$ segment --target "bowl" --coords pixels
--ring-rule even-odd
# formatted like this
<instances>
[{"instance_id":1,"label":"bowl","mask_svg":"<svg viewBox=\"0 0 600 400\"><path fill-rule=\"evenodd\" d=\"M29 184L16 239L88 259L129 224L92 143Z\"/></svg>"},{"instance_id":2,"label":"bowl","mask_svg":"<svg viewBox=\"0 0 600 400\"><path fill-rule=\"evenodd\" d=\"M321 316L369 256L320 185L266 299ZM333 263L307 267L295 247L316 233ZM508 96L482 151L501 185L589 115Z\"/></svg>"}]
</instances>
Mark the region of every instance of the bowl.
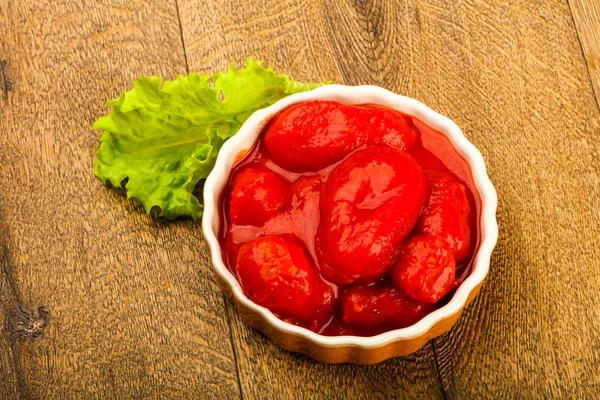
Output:
<instances>
[{"instance_id":1,"label":"bowl","mask_svg":"<svg viewBox=\"0 0 600 400\"><path fill-rule=\"evenodd\" d=\"M464 308L478 293L488 272L491 254L497 240L498 230L496 219L497 196L494 188L488 177L482 155L465 137L457 125L451 120L439 114L417 100L399 95L377 86L357 86L327 85L314 90L291 95L268 107L255 112L246 121L235 136L227 141L220 151L214 168L206 180L204 188L204 214L202 224L204 237L210 249L212 262L217 280L225 295L236 304L240 316L252 327L264 333L277 345L286 350L301 353L321 362L338 363L374 364L389 358L414 353L430 340L448 331L456 322ZM393 330L371 337L347 336L324 336L301 327L284 322L266 308L256 304L244 294L238 281L225 265L218 237L222 221L220 202L222 192L227 185L232 168L252 147L270 119L280 111L292 105L311 100L332 100L347 104L363 104L368 103L386 106L415 117L448 137L459 154L465 158L471 167L474 183L481 200L481 211L478 221L480 241L475 253L471 273L458 288L448 303L428 315L415 324L405 328Z\"/></svg>"}]
</instances>

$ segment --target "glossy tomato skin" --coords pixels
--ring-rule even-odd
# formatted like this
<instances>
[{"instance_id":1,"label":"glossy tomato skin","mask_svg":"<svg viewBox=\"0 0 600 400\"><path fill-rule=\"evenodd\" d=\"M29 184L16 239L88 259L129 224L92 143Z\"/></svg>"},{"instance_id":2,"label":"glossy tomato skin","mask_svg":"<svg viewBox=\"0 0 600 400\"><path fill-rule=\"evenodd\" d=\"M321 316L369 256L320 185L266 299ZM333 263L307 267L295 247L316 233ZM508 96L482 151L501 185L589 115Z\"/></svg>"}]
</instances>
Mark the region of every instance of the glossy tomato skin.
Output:
<instances>
[{"instance_id":1,"label":"glossy tomato skin","mask_svg":"<svg viewBox=\"0 0 600 400\"><path fill-rule=\"evenodd\" d=\"M335 304L336 298L333 287L327 284L320 276L318 271L309 259L306 251L301 241L291 235L269 235L260 237L240 245L237 262L237 276L245 294L253 301L269 309L285 321L305 327L316 332L331 318Z\"/></svg>"},{"instance_id":2,"label":"glossy tomato skin","mask_svg":"<svg viewBox=\"0 0 600 400\"><path fill-rule=\"evenodd\" d=\"M320 203L321 217L315 242L317 254L321 268L326 277L337 284L346 284L358 281L365 283L371 282L382 276L390 267L401 245L415 224L428 193L426 178L421 168L408 153L388 147L371 147L357 151L349 156L332 171L323 190Z\"/></svg>"},{"instance_id":3,"label":"glossy tomato skin","mask_svg":"<svg viewBox=\"0 0 600 400\"><path fill-rule=\"evenodd\" d=\"M346 292L342 300L342 320L347 324L372 330L381 329L391 330L409 326L417 322L434 309L433 305L414 300L392 286L388 284L377 283L369 286L357 286L350 289Z\"/></svg>"},{"instance_id":4,"label":"glossy tomato skin","mask_svg":"<svg viewBox=\"0 0 600 400\"><path fill-rule=\"evenodd\" d=\"M231 196L229 206L229 215L231 223L237 225L245 225L262 226L270 219L275 217L281 213L290 200L290 193L288 185L285 180L262 164L249 165L238 171L233 178L232 185Z\"/></svg>"},{"instance_id":5,"label":"glossy tomato skin","mask_svg":"<svg viewBox=\"0 0 600 400\"><path fill-rule=\"evenodd\" d=\"M417 139L416 133L411 130L405 118L398 112L389 108L373 105L371 106L359 106L364 114L365 137L367 145L386 145L403 151L407 151L412 148Z\"/></svg>"},{"instance_id":6,"label":"glossy tomato skin","mask_svg":"<svg viewBox=\"0 0 600 400\"><path fill-rule=\"evenodd\" d=\"M387 145L402 150L408 150L416 141L416 135L409 127L403 116L398 112L387 108L375 106L351 106L332 101L310 101L289 107L274 118L266 132L264 139L264 144L270 158L279 166L292 172L316 172L340 161L352 151L363 145Z\"/></svg>"},{"instance_id":7,"label":"glossy tomato skin","mask_svg":"<svg viewBox=\"0 0 600 400\"><path fill-rule=\"evenodd\" d=\"M464 185L447 175L441 174L429 173L430 194L422 213L415 227L414 233L429 236L441 236L451 247L456 263L460 265L469 258L471 247L470 239L471 235L469 222L470 218L470 208Z\"/></svg>"},{"instance_id":8,"label":"glossy tomato skin","mask_svg":"<svg viewBox=\"0 0 600 400\"><path fill-rule=\"evenodd\" d=\"M362 137L364 133L355 108L334 101L310 101L286 108L273 119L264 136L264 146L270 158L279 166L290 171L297 172L318 171L340 160L364 141Z\"/></svg>"},{"instance_id":9,"label":"glossy tomato skin","mask_svg":"<svg viewBox=\"0 0 600 400\"><path fill-rule=\"evenodd\" d=\"M395 286L412 298L421 302L435 303L442 299L448 292L458 286L455 278L456 264L449 244L441 236L417 236L410 239L404 246L399 259L391 269L391 276Z\"/></svg>"}]
</instances>

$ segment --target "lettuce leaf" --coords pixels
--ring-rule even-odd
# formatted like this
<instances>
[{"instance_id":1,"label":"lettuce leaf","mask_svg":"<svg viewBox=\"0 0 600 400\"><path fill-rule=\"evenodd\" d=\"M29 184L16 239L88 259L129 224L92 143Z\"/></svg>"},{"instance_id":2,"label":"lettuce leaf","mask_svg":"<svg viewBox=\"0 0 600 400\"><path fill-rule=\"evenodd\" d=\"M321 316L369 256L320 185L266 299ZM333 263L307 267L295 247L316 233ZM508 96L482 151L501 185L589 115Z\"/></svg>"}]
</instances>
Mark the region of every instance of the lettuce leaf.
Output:
<instances>
[{"instance_id":1,"label":"lettuce leaf","mask_svg":"<svg viewBox=\"0 0 600 400\"><path fill-rule=\"evenodd\" d=\"M268 106L292 93L311 90L323 84L305 83L291 80L285 75L277 75L271 67L265 69L260 62L250 58L243 69L236 69L233 65L225 72L219 72L212 76L192 73L186 76L179 76L173 81L164 81L159 77L142 77L134 83L133 89L122 94L117 98L106 103L113 109L109 115L99 118L92 127L103 131L94 166L94 174L103 182L120 188L126 179L127 198L135 198L141 202L147 213L154 207L160 207L160 215L168 219L174 219L181 216L190 216L196 219L202 216L203 208L198 199L192 193L198 182L207 177L214 165L217 154L224 142L238 131L242 124L254 111Z\"/></svg>"}]
</instances>

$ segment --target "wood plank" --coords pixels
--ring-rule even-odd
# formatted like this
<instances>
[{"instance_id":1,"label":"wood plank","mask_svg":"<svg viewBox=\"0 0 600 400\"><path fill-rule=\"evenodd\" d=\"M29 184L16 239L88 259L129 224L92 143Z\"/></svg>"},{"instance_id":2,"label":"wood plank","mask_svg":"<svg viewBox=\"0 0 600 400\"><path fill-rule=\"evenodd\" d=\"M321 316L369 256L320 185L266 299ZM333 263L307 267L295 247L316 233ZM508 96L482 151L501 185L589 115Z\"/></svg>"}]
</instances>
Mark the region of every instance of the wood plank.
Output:
<instances>
[{"instance_id":1,"label":"wood plank","mask_svg":"<svg viewBox=\"0 0 600 400\"><path fill-rule=\"evenodd\" d=\"M217 398L234 398L240 396L224 303L207 263L207 254L201 243L200 224L188 220L170 224L147 217L139 206L126 200L122 193L107 189L93 176L92 165L100 133L90 130L94 119L108 112L104 102L130 87L137 77L150 74L171 78L186 71L175 2L111 1L55 1L51 3L0 0L0 60L6 60L6 76L12 80L12 89L0 98L0 209L10 269L0 280L12 280L19 295L18 304L2 302L0 322L6 321L7 307L25 312L12 322L16 324L31 322L43 327L35 338L27 333L16 337L8 352L13 351L14 358L7 357L7 333L0 327L0 376L8 380L0 384L9 398L14 392L15 381L20 382L19 392L31 398L137 398L149 396L172 398L212 395ZM50 316L45 315L38 307L43 305Z\"/></svg>"},{"instance_id":2,"label":"wood plank","mask_svg":"<svg viewBox=\"0 0 600 400\"><path fill-rule=\"evenodd\" d=\"M423 100L454 119L485 156L493 183L498 188L500 237L492 262L489 278L480 295L451 332L436 341L436 353L445 390L450 398L537 398L594 397L599 392L600 348L600 251L598 247L600 192L598 184L600 117L567 3L542 1L492 3L478 0L467 0L449 6L442 1L419 1L421 51L425 59L422 70L427 72L420 79L430 90L424 91Z\"/></svg>"},{"instance_id":3,"label":"wood plank","mask_svg":"<svg viewBox=\"0 0 600 400\"><path fill-rule=\"evenodd\" d=\"M266 2L263 6L232 0L200 6L180 0L183 33L191 70L219 69L252 55L264 59L298 79L329 79L348 84L374 83L418 99L454 119L483 154L500 197L498 216L501 233L487 284L452 332L434 342L435 354L428 348L411 358L393 360L373 368L321 365L277 349L259 334L251 331L233 313L233 323L243 394L252 397L280 393L300 397L306 393L334 398L340 386L359 398L370 394L406 396L439 395L432 363L437 365L446 397L586 397L599 392L600 334L600 254L598 249L600 192L598 182L600 117L567 3L563 2L531 1L527 2L466 0L453 3L435 0L352 2L323 1L304 8L299 2Z\"/></svg>"},{"instance_id":4,"label":"wood plank","mask_svg":"<svg viewBox=\"0 0 600 400\"><path fill-rule=\"evenodd\" d=\"M5 245L4 234L4 229L0 221L0 367L0 398L5 399L19 398L21 394L19 383L19 375L12 346L11 334L9 330L9 313L17 308L18 304L17 297L12 284L9 279L10 267Z\"/></svg>"},{"instance_id":5,"label":"wood plank","mask_svg":"<svg viewBox=\"0 0 600 400\"><path fill-rule=\"evenodd\" d=\"M8 231L5 221L3 201L5 190L0 190L0 399L18 399L27 396L26 389L24 388L14 347L16 337L8 326L15 326L10 320L15 311L19 309L19 294L12 275L13 268L8 252ZM7 58L9 46L6 40L8 33L8 13L4 3L0 3L0 134L4 134L3 128L8 117L8 105L9 95L12 90L12 80L9 75L10 71ZM5 153L0 149L0 172L3 165L7 165L10 161Z\"/></svg>"},{"instance_id":6,"label":"wood plank","mask_svg":"<svg viewBox=\"0 0 600 400\"><path fill-rule=\"evenodd\" d=\"M314 7L299 1L271 1L250 3L237 0L210 2L200 6L197 2L179 0L179 7L190 70L203 72L226 68L232 61L239 65L244 59L253 56L272 64L276 70L289 74L295 79L314 81L329 79L348 84L377 83L405 93L414 83L408 72L412 67L409 61L400 62L400 54L410 51L410 44L405 43L400 47L387 47L387 41L394 41L399 32L410 27L412 22L396 18L404 9L390 4L384 9L361 7L355 8L342 2L327 2ZM409 357L391 360L376 366L332 365L319 364L305 357L280 350L262 335L250 329L239 317L233 305L228 304L232 321L243 397L254 398L388 398L392 396L400 398L442 398L431 347L427 345L418 353ZM345 46L346 41L354 47L346 51ZM371 38L379 30L377 39Z\"/></svg>"},{"instance_id":7,"label":"wood plank","mask_svg":"<svg viewBox=\"0 0 600 400\"><path fill-rule=\"evenodd\" d=\"M586 62L598 104L600 105L600 2L593 0L569 0L570 8Z\"/></svg>"}]
</instances>

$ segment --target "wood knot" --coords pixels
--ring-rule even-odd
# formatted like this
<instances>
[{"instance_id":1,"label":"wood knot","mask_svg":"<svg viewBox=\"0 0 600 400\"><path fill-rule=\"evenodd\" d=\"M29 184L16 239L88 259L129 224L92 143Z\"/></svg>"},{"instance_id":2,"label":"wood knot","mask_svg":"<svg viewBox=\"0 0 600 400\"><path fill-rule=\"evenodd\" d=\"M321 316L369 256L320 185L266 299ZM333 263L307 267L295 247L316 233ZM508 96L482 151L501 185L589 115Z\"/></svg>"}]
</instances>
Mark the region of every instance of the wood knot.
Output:
<instances>
[{"instance_id":1,"label":"wood knot","mask_svg":"<svg viewBox=\"0 0 600 400\"><path fill-rule=\"evenodd\" d=\"M23 339L37 340L41 338L44 332L44 330L50 318L50 313L43 305L33 310L19 305L19 308L10 310L7 323L8 325L8 329L11 339Z\"/></svg>"},{"instance_id":2,"label":"wood knot","mask_svg":"<svg viewBox=\"0 0 600 400\"><path fill-rule=\"evenodd\" d=\"M364 8L368 6L369 5L369 1L367 0L351 0L352 5L357 8Z\"/></svg>"},{"instance_id":3,"label":"wood knot","mask_svg":"<svg viewBox=\"0 0 600 400\"><path fill-rule=\"evenodd\" d=\"M12 91L13 87L13 85L12 81L8 76L7 71L7 67L8 63L7 60L0 60L0 91L4 92L4 97L7 98L8 96L8 92Z\"/></svg>"}]
</instances>

